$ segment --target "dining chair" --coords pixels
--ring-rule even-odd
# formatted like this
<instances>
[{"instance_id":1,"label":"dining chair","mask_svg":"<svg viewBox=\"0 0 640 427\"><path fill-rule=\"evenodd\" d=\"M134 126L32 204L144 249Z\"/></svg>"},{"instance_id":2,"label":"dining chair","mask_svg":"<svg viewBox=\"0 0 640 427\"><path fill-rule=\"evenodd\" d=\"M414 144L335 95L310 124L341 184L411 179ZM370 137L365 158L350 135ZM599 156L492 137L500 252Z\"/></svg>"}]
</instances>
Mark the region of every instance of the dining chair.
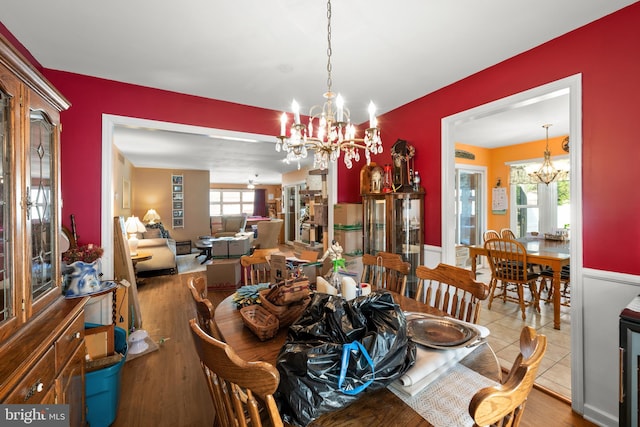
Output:
<instances>
[{"instance_id":1,"label":"dining chair","mask_svg":"<svg viewBox=\"0 0 640 427\"><path fill-rule=\"evenodd\" d=\"M188 278L188 287L191 288L193 287L199 295L203 298L207 298L208 291L207 286L206 278L204 276L200 276L192 277L194 276Z\"/></svg>"},{"instance_id":2,"label":"dining chair","mask_svg":"<svg viewBox=\"0 0 640 427\"><path fill-rule=\"evenodd\" d=\"M269 282L271 278L271 275L268 257L270 254L270 250L260 249L256 249L252 255L245 255L240 258L240 262L242 270L243 280L244 285L252 285Z\"/></svg>"},{"instance_id":3,"label":"dining chair","mask_svg":"<svg viewBox=\"0 0 640 427\"><path fill-rule=\"evenodd\" d=\"M505 239L513 240L517 240L517 238L514 232L509 228L502 228L500 232L500 238Z\"/></svg>"},{"instance_id":4,"label":"dining chair","mask_svg":"<svg viewBox=\"0 0 640 427\"><path fill-rule=\"evenodd\" d=\"M554 282L553 279L554 270L548 268L541 271L540 276L540 283L539 290L541 300L542 298L542 292L546 291L547 296L545 299L546 304L553 301ZM562 286L560 293L560 304L563 306L570 307L570 264L562 267L560 275L560 283Z\"/></svg>"},{"instance_id":5,"label":"dining chair","mask_svg":"<svg viewBox=\"0 0 640 427\"><path fill-rule=\"evenodd\" d=\"M384 271L383 260L389 260L394 259L402 263L402 255L380 251L376 255L368 254L363 254L362 260L363 266L363 272L361 276L361 283L369 283L374 288L379 288L383 287Z\"/></svg>"},{"instance_id":6,"label":"dining chair","mask_svg":"<svg viewBox=\"0 0 640 427\"><path fill-rule=\"evenodd\" d=\"M440 263L436 268L432 269L425 266L419 266L415 269L418 280L418 285L415 299L447 313L454 318L475 324L478 323L481 309L481 301L486 299L489 295L489 286L484 283L475 280L471 271L460 267Z\"/></svg>"},{"instance_id":7,"label":"dining chair","mask_svg":"<svg viewBox=\"0 0 640 427\"><path fill-rule=\"evenodd\" d=\"M519 303L522 314L522 319L526 320L525 308L532 305L539 313L539 294L537 288L537 281L539 274L528 269L527 254L525 247L519 241L504 239L491 239L485 242L484 246L488 253L487 257L491 268L490 294L488 306L490 310L495 297L502 297L503 302L510 301ZM528 285L532 298L526 302L523 289ZM499 286L501 292L496 295ZM518 297L512 296L514 292Z\"/></svg>"},{"instance_id":8,"label":"dining chair","mask_svg":"<svg viewBox=\"0 0 640 427\"><path fill-rule=\"evenodd\" d=\"M481 389L472 397L469 407L469 412L477 427L491 426L516 427L520 424L527 399L533 387L538 369L547 347L547 341L546 336L537 334L534 328L525 325L520 335L520 351L516 358L508 375L502 384Z\"/></svg>"},{"instance_id":9,"label":"dining chair","mask_svg":"<svg viewBox=\"0 0 640 427\"><path fill-rule=\"evenodd\" d=\"M198 288L197 284L199 281L190 279L188 282L188 286L195 306L198 323L203 330L210 335L218 339L221 339L221 335L214 318L214 313L215 309L210 300L202 296L202 292Z\"/></svg>"},{"instance_id":10,"label":"dining chair","mask_svg":"<svg viewBox=\"0 0 640 427\"><path fill-rule=\"evenodd\" d=\"M411 264L408 262L404 262L401 257L390 257L378 256L381 261L382 268L381 287L398 293L405 296L407 278L411 271Z\"/></svg>"},{"instance_id":11,"label":"dining chair","mask_svg":"<svg viewBox=\"0 0 640 427\"><path fill-rule=\"evenodd\" d=\"M500 233L499 233L495 230L486 230L483 234L483 241L486 242L487 240L501 238Z\"/></svg>"},{"instance_id":12,"label":"dining chair","mask_svg":"<svg viewBox=\"0 0 640 427\"><path fill-rule=\"evenodd\" d=\"M239 357L231 346L207 334L200 327L195 319L190 319L190 325L194 342L213 402L217 418L215 426L230 427L251 425L257 427L268 425L279 427L284 425L273 395L278 388L280 377L276 368L269 363L261 361L248 362Z\"/></svg>"},{"instance_id":13,"label":"dining chair","mask_svg":"<svg viewBox=\"0 0 640 427\"><path fill-rule=\"evenodd\" d=\"M382 258L379 258L374 255L370 254L363 254L362 258L363 270L360 281L363 283L367 283L371 285L372 289L376 289L381 287L382 273Z\"/></svg>"}]
</instances>

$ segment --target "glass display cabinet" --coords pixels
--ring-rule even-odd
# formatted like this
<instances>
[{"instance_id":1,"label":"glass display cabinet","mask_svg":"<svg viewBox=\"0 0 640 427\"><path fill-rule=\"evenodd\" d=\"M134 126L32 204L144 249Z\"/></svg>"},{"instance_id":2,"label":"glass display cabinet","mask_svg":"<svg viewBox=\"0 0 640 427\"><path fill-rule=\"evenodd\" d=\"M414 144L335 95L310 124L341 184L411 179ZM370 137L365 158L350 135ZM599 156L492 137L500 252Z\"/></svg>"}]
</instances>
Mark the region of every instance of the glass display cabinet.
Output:
<instances>
[{"instance_id":1,"label":"glass display cabinet","mask_svg":"<svg viewBox=\"0 0 640 427\"><path fill-rule=\"evenodd\" d=\"M415 275L415 268L423 263L424 219L424 191L418 192L406 192L370 194L363 194L364 234L364 252L374 255L381 251L400 254L404 261L411 263L411 274L407 282L407 292L409 296L414 297L417 285L417 279Z\"/></svg>"}]
</instances>

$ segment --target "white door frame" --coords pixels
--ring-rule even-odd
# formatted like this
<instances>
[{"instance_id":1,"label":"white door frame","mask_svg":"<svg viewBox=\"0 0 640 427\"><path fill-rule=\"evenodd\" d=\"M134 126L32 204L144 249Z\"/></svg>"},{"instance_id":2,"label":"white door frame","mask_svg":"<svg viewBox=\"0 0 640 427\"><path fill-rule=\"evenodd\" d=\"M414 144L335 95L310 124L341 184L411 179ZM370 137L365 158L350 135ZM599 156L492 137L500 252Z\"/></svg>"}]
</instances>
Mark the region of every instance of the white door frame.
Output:
<instances>
[{"instance_id":1,"label":"white door frame","mask_svg":"<svg viewBox=\"0 0 640 427\"><path fill-rule=\"evenodd\" d=\"M453 193L455 168L455 126L475 118L496 114L529 102L536 98L543 97L560 90L569 89L569 110L571 143L570 160L570 190L572 197L571 223L572 233L570 245L571 255L571 273L572 291L571 318L572 378L572 408L580 414L584 413L584 349L582 307L583 250L582 244L582 82L582 74L577 74L446 117L442 118L442 159L442 212L442 263L455 264L455 242L454 228L455 216L451 214L454 208L455 198Z\"/></svg>"}]
</instances>

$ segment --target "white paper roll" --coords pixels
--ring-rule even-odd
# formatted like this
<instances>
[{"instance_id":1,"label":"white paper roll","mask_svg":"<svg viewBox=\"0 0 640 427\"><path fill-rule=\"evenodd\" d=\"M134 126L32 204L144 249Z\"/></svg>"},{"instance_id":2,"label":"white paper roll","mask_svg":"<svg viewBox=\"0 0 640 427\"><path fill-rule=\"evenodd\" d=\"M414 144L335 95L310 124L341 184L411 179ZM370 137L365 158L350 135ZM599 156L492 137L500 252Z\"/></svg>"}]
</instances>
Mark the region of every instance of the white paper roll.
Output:
<instances>
[{"instance_id":1,"label":"white paper roll","mask_svg":"<svg viewBox=\"0 0 640 427\"><path fill-rule=\"evenodd\" d=\"M342 293L343 297L347 300L353 300L357 295L357 285L354 279L350 277L342 277Z\"/></svg>"}]
</instances>

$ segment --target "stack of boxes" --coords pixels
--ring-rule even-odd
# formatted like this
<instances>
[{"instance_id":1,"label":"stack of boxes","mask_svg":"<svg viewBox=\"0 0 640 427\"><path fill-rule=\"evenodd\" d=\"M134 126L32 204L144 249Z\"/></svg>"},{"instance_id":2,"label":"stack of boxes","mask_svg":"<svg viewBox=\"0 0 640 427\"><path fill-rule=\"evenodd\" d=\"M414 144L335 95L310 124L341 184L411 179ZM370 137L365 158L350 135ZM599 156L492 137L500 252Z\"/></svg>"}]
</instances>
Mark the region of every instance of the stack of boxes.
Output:
<instances>
[{"instance_id":1,"label":"stack of boxes","mask_svg":"<svg viewBox=\"0 0 640 427\"><path fill-rule=\"evenodd\" d=\"M239 236L237 237L228 237L214 238L210 240L212 247L212 255L214 259L239 258L244 255L248 255L250 253L251 239L247 236Z\"/></svg>"},{"instance_id":2,"label":"stack of boxes","mask_svg":"<svg viewBox=\"0 0 640 427\"><path fill-rule=\"evenodd\" d=\"M352 203L339 203L334 205L334 238L342 247L347 270L355 274L358 279L361 277L362 271L363 237L363 205Z\"/></svg>"}]
</instances>

